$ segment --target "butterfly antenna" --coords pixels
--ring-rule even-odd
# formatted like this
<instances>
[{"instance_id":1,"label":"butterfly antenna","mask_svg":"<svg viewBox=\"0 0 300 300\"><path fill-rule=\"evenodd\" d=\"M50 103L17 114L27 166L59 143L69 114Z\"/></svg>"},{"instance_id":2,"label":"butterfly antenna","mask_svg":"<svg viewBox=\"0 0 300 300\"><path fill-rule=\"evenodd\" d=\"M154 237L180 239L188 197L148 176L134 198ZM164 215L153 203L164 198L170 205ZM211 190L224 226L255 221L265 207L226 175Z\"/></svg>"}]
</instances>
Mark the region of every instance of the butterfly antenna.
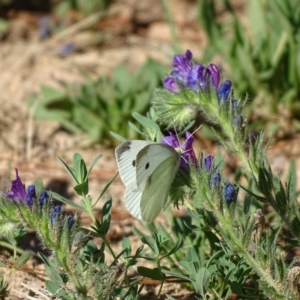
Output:
<instances>
[{"instance_id":1,"label":"butterfly antenna","mask_svg":"<svg viewBox=\"0 0 300 300\"><path fill-rule=\"evenodd\" d=\"M188 139L192 137L193 135L194 137L195 132L196 132L200 129L202 125L201 124L198 128L193 131L189 137L189 138L188 138L184 141L183 145L185 145L185 144L188 140ZM186 151L188 151L187 149Z\"/></svg>"}]
</instances>

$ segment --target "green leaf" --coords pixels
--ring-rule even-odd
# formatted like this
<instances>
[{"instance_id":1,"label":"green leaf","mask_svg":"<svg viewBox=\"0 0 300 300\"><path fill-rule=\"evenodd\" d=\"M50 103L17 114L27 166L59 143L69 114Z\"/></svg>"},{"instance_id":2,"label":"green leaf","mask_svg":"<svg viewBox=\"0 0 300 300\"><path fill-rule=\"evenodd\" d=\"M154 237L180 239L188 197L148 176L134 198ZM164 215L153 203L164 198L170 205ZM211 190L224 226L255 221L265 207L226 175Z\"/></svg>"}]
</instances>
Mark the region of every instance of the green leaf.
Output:
<instances>
[{"instance_id":1,"label":"green leaf","mask_svg":"<svg viewBox=\"0 0 300 300\"><path fill-rule=\"evenodd\" d=\"M87 179L86 181L79 184L74 187L74 189L78 195L82 196L86 196L88 194L89 190L89 182Z\"/></svg>"},{"instance_id":2,"label":"green leaf","mask_svg":"<svg viewBox=\"0 0 300 300\"><path fill-rule=\"evenodd\" d=\"M41 92L43 97L43 101L47 103L49 103L55 100L60 99L65 97L65 93L64 92L52 87L48 86L41 85Z\"/></svg>"},{"instance_id":3,"label":"green leaf","mask_svg":"<svg viewBox=\"0 0 300 300\"><path fill-rule=\"evenodd\" d=\"M88 176L86 165L84 161L82 156L78 153L75 153L73 157L73 168L75 172L75 175L77 179L78 184L79 183L81 183L87 179L87 174Z\"/></svg>"},{"instance_id":4,"label":"green leaf","mask_svg":"<svg viewBox=\"0 0 300 300\"><path fill-rule=\"evenodd\" d=\"M140 275L145 277L150 278L155 280L164 281L166 277L165 274L160 271L160 269L156 268L154 268L152 269L140 266L136 268L138 269L137 270Z\"/></svg>"},{"instance_id":5,"label":"green leaf","mask_svg":"<svg viewBox=\"0 0 300 300\"><path fill-rule=\"evenodd\" d=\"M99 196L95 202L92 207L95 208L96 205L101 198L104 194L115 179L119 173L116 173L108 182L102 190L101 194Z\"/></svg>"},{"instance_id":6,"label":"green leaf","mask_svg":"<svg viewBox=\"0 0 300 300\"><path fill-rule=\"evenodd\" d=\"M157 256L159 253L159 249L156 242L152 237L148 236L143 236L141 240L143 243L148 245Z\"/></svg>"},{"instance_id":7,"label":"green leaf","mask_svg":"<svg viewBox=\"0 0 300 300\"><path fill-rule=\"evenodd\" d=\"M108 231L110 226L111 216L112 202L112 198L110 197L104 205L102 209L102 228L101 230L103 235L106 235Z\"/></svg>"},{"instance_id":8,"label":"green leaf","mask_svg":"<svg viewBox=\"0 0 300 300\"><path fill-rule=\"evenodd\" d=\"M64 168L73 180L77 183L80 183L77 180L77 179L76 175L75 170L74 170L66 164L63 160L58 157L56 157L58 161Z\"/></svg>"},{"instance_id":9,"label":"green leaf","mask_svg":"<svg viewBox=\"0 0 300 300\"><path fill-rule=\"evenodd\" d=\"M128 122L130 128L136 132L142 135L145 135L137 126L130 122Z\"/></svg>"},{"instance_id":10,"label":"green leaf","mask_svg":"<svg viewBox=\"0 0 300 300\"><path fill-rule=\"evenodd\" d=\"M205 268L200 268L197 273L195 282L192 282L194 287L201 296L204 297L207 291L209 286L210 276L210 272Z\"/></svg>"},{"instance_id":11,"label":"green leaf","mask_svg":"<svg viewBox=\"0 0 300 300\"><path fill-rule=\"evenodd\" d=\"M103 154L100 154L96 156L93 160L90 166L87 176L88 176L98 161L102 158Z\"/></svg>"},{"instance_id":12,"label":"green leaf","mask_svg":"<svg viewBox=\"0 0 300 300\"><path fill-rule=\"evenodd\" d=\"M183 273L178 273L173 271L165 270L167 269L162 269L162 272L166 274L167 275L173 276L178 278L186 280L190 282L191 281L191 277L190 279L189 277L182 274Z\"/></svg>"},{"instance_id":13,"label":"green leaf","mask_svg":"<svg viewBox=\"0 0 300 300\"><path fill-rule=\"evenodd\" d=\"M121 142L125 142L128 140L114 132L110 131L110 135L111 135L117 140Z\"/></svg>"},{"instance_id":14,"label":"green leaf","mask_svg":"<svg viewBox=\"0 0 300 300\"><path fill-rule=\"evenodd\" d=\"M174 246L164 255L161 257L166 257L170 256L179 250L183 245L184 241L183 237L179 237L179 238Z\"/></svg>"},{"instance_id":15,"label":"green leaf","mask_svg":"<svg viewBox=\"0 0 300 300\"><path fill-rule=\"evenodd\" d=\"M160 129L157 123L150 119L139 114L140 113L133 112L132 114L133 118L134 118L144 127L150 129L154 129L155 131L159 131Z\"/></svg>"},{"instance_id":16,"label":"green leaf","mask_svg":"<svg viewBox=\"0 0 300 300\"><path fill-rule=\"evenodd\" d=\"M24 253L19 257L17 258L15 262L19 265L23 266L30 258L32 256L27 252L25 253Z\"/></svg>"},{"instance_id":17,"label":"green leaf","mask_svg":"<svg viewBox=\"0 0 300 300\"><path fill-rule=\"evenodd\" d=\"M128 93L132 85L133 79L132 81L132 76L131 74L125 66L119 66L115 68L112 76L112 80L114 84L115 89L121 93L121 95L124 95Z\"/></svg>"},{"instance_id":18,"label":"green leaf","mask_svg":"<svg viewBox=\"0 0 300 300\"><path fill-rule=\"evenodd\" d=\"M131 251L131 243L129 239L128 238L124 238L122 241L122 249L125 250L126 254L129 255L130 255Z\"/></svg>"},{"instance_id":19,"label":"green leaf","mask_svg":"<svg viewBox=\"0 0 300 300\"><path fill-rule=\"evenodd\" d=\"M48 190L48 194L53 198L59 200L64 203L69 205L74 208L81 210L86 211L83 207L62 196L55 192L49 191Z\"/></svg>"}]
</instances>

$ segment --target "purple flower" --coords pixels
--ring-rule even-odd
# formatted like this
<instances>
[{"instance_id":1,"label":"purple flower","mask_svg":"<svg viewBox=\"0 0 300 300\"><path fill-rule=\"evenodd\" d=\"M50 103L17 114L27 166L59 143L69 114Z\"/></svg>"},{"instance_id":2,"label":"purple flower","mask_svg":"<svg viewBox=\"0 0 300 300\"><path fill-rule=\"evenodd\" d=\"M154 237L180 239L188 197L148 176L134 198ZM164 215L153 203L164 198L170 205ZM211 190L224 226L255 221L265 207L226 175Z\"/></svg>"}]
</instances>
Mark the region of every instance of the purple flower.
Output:
<instances>
[{"instance_id":1,"label":"purple flower","mask_svg":"<svg viewBox=\"0 0 300 300\"><path fill-rule=\"evenodd\" d=\"M46 192L48 191L43 191L40 196L39 199L41 207L43 206L49 197L48 193Z\"/></svg>"},{"instance_id":2,"label":"purple flower","mask_svg":"<svg viewBox=\"0 0 300 300\"><path fill-rule=\"evenodd\" d=\"M198 63L192 63L192 52L188 49L184 55L180 54L175 55L173 61L173 67L176 69L171 72L169 77L164 80L164 87L171 92L176 93L180 92L180 86L185 87L191 88L195 91L199 91L200 87L204 91L212 85L217 90L219 86L220 80L220 73L216 65L212 64L205 66Z\"/></svg>"},{"instance_id":3,"label":"purple flower","mask_svg":"<svg viewBox=\"0 0 300 300\"><path fill-rule=\"evenodd\" d=\"M214 157L210 155L208 156L205 158L204 157L204 161L207 172L210 172L212 168Z\"/></svg>"},{"instance_id":4,"label":"purple flower","mask_svg":"<svg viewBox=\"0 0 300 300\"><path fill-rule=\"evenodd\" d=\"M224 188L224 196L225 200L229 206L233 201L235 201L237 193L237 191L233 185L229 183L227 183Z\"/></svg>"},{"instance_id":5,"label":"purple flower","mask_svg":"<svg viewBox=\"0 0 300 300\"><path fill-rule=\"evenodd\" d=\"M36 198L35 186L33 185L29 185L27 189L27 192L25 198L26 203L31 207L33 203L33 199Z\"/></svg>"},{"instance_id":6,"label":"purple flower","mask_svg":"<svg viewBox=\"0 0 300 300\"><path fill-rule=\"evenodd\" d=\"M193 53L189 50L188 49L184 55L180 54L175 55L173 59L173 63L172 64L174 68L184 75L188 73L191 67L191 62L193 54L191 54Z\"/></svg>"},{"instance_id":7,"label":"purple flower","mask_svg":"<svg viewBox=\"0 0 300 300\"><path fill-rule=\"evenodd\" d=\"M51 215L51 221L52 225L54 225L58 217L61 212L61 207L60 205L56 205L53 210L52 214Z\"/></svg>"},{"instance_id":8,"label":"purple flower","mask_svg":"<svg viewBox=\"0 0 300 300\"><path fill-rule=\"evenodd\" d=\"M192 146L194 139L193 135L191 133L187 132L186 131L185 137L186 135L186 139L182 144L174 134L170 133L170 135L168 136L163 137L162 142L162 144L166 144L174 148L175 149L181 149L181 161L180 166L184 169L188 171L189 169L189 162L196 163L196 157L194 152Z\"/></svg>"},{"instance_id":9,"label":"purple flower","mask_svg":"<svg viewBox=\"0 0 300 300\"><path fill-rule=\"evenodd\" d=\"M217 66L213 64L209 64L206 69L207 69L207 77L211 78L212 83L216 90L219 86L220 80L220 72Z\"/></svg>"},{"instance_id":10,"label":"purple flower","mask_svg":"<svg viewBox=\"0 0 300 300\"><path fill-rule=\"evenodd\" d=\"M165 88L171 92L176 93L178 93L180 90L177 83L176 82L172 77L166 77L168 78L164 79L163 83Z\"/></svg>"},{"instance_id":11,"label":"purple flower","mask_svg":"<svg viewBox=\"0 0 300 300\"><path fill-rule=\"evenodd\" d=\"M18 174L18 170L16 169L15 168L16 175L16 179L12 181L11 187L10 191L6 192L5 194L6 198L10 199L16 202L19 202L26 203L25 199L26 197L26 193L25 186L22 182Z\"/></svg>"}]
</instances>

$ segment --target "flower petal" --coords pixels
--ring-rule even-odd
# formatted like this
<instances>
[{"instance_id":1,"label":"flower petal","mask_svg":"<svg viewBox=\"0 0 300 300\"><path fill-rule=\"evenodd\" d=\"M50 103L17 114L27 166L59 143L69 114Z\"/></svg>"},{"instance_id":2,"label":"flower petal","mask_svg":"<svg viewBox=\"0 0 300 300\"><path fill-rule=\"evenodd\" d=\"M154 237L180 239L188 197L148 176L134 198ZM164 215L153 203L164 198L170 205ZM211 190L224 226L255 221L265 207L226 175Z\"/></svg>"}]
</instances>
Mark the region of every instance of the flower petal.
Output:
<instances>
[{"instance_id":1,"label":"flower petal","mask_svg":"<svg viewBox=\"0 0 300 300\"><path fill-rule=\"evenodd\" d=\"M25 185L22 182L18 174L18 171L19 170L15 169L16 175L16 179L12 181L11 187L10 191L6 192L5 195L7 198L17 202L21 202L25 203L25 199L26 195Z\"/></svg>"},{"instance_id":2,"label":"flower petal","mask_svg":"<svg viewBox=\"0 0 300 300\"><path fill-rule=\"evenodd\" d=\"M174 148L180 148L180 144L177 138L174 134L170 133L170 135L168 136L163 137L161 142L162 144L166 144Z\"/></svg>"}]
</instances>

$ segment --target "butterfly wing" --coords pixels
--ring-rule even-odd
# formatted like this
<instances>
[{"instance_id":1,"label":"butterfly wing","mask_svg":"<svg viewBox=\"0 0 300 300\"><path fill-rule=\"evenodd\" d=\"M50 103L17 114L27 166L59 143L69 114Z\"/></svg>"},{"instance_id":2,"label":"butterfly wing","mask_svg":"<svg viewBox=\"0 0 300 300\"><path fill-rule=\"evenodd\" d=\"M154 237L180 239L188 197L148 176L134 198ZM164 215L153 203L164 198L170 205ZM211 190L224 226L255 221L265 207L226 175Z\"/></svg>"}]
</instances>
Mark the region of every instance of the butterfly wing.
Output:
<instances>
[{"instance_id":1,"label":"butterfly wing","mask_svg":"<svg viewBox=\"0 0 300 300\"><path fill-rule=\"evenodd\" d=\"M128 141L124 142L117 147L115 151L116 158L117 164L120 174L120 176L126 188L130 187L132 188L137 187L136 172L136 160L138 152L148 145L154 142L135 140L137 141Z\"/></svg>"},{"instance_id":2,"label":"butterfly wing","mask_svg":"<svg viewBox=\"0 0 300 300\"><path fill-rule=\"evenodd\" d=\"M125 205L129 212L135 217L141 220L140 203L142 195L142 191L139 190L137 186L136 171L136 158L139 151L150 144L153 144L153 142L145 141L137 141L127 141L121 144L116 148L115 152L117 164L120 174L120 176L126 188L125 195Z\"/></svg>"},{"instance_id":3,"label":"butterfly wing","mask_svg":"<svg viewBox=\"0 0 300 300\"><path fill-rule=\"evenodd\" d=\"M142 220L146 222L152 222L158 214L163 208L167 200L170 188L180 164L180 154L178 153L170 146L156 143L158 144L152 144L145 147L138 153L136 162L137 178L137 184L138 188L142 193L140 201L140 212Z\"/></svg>"}]
</instances>

